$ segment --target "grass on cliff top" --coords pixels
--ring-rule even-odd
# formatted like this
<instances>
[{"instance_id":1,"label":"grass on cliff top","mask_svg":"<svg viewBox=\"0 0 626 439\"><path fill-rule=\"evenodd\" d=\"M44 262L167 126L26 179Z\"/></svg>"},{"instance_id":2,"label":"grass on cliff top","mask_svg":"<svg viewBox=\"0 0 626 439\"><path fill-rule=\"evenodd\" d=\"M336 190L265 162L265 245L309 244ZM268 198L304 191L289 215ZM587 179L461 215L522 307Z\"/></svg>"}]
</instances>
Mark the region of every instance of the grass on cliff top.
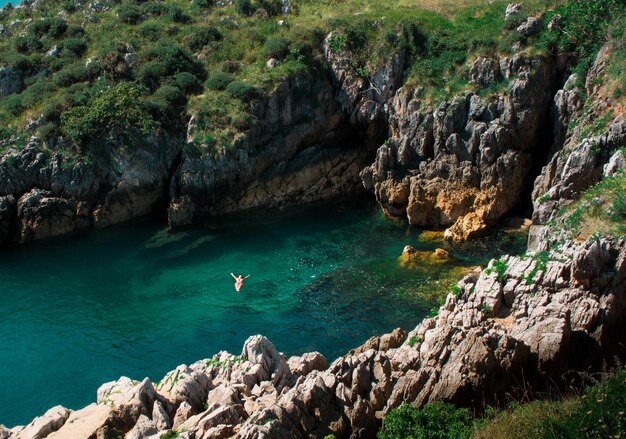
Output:
<instances>
[{"instance_id":1,"label":"grass on cliff top","mask_svg":"<svg viewBox=\"0 0 626 439\"><path fill-rule=\"evenodd\" d=\"M481 417L473 418L470 410L439 402L426 405L422 410L406 404L391 411L385 416L382 429L378 434L378 439L423 439L427 438L450 439L493 439L530 439L543 438L548 439L623 438L626 431L626 369L604 376L602 382L570 397L547 400L536 400L525 404L511 403L506 410L487 409Z\"/></svg>"},{"instance_id":2,"label":"grass on cliff top","mask_svg":"<svg viewBox=\"0 0 626 439\"><path fill-rule=\"evenodd\" d=\"M572 237L583 240L595 235L605 234L617 237L626 236L626 170L615 176L602 179L599 183L586 190L578 201L557 213L562 219L562 229L569 231Z\"/></svg>"},{"instance_id":3,"label":"grass on cliff top","mask_svg":"<svg viewBox=\"0 0 626 439\"><path fill-rule=\"evenodd\" d=\"M325 67L321 49L323 39L331 30L344 37L343 42L352 48L356 73L365 76L401 44L407 45L410 57L406 81L425 86L434 91L456 84L463 88L466 64L477 55L509 51L515 31L504 26L504 12L508 1L498 0L488 2L439 0L407 1L343 0L293 0L291 14L281 15L279 0L240 0L223 7L214 6L212 0L169 0L161 1L109 0L100 2L108 10L92 11L88 2L81 6L66 0L47 0L37 4L36 8L5 9L0 14L0 23L13 34L0 40L0 65L12 67L24 77L26 89L0 100L0 126L3 138L21 131L27 120L44 116L43 124L37 130L42 139L64 136L83 150L87 139L97 138L114 147L113 139L100 139L115 126L115 115L103 116L96 112L98 93L93 92L127 82L134 84L133 92L138 98L128 112L137 116L127 120L130 131L150 126L160 129L180 129L187 113L196 114L196 141L208 147L229 147L257 122L250 103L270 93L281 81L303 72L315 75ZM522 16L543 14L555 1L522 0ZM74 107L80 107L80 117L61 116ZM274 68L268 69L265 62L272 57L279 61ZM108 128L96 132L88 124ZM56 45L57 55L45 55ZM123 144L131 140L121 138L118 143Z\"/></svg>"}]
</instances>

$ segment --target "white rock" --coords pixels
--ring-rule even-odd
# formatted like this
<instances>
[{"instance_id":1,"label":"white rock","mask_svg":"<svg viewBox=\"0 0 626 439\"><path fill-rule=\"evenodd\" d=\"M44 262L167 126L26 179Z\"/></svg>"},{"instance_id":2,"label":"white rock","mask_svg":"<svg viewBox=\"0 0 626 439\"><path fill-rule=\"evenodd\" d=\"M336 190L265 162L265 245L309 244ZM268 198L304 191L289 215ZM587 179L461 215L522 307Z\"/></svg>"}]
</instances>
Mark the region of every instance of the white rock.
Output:
<instances>
[{"instance_id":1,"label":"white rock","mask_svg":"<svg viewBox=\"0 0 626 439\"><path fill-rule=\"evenodd\" d=\"M59 405L50 409L43 415L36 418L15 436L18 439L37 439L46 437L55 431L60 429L69 417L71 411Z\"/></svg>"}]
</instances>

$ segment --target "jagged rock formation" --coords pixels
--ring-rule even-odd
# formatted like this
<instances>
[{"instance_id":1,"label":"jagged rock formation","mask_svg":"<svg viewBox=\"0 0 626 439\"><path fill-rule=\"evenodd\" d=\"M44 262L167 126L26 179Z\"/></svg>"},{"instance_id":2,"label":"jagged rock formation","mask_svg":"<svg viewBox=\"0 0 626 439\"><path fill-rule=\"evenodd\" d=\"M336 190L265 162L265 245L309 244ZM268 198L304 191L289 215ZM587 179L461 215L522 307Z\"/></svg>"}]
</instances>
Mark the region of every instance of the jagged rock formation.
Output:
<instances>
[{"instance_id":1,"label":"jagged rock formation","mask_svg":"<svg viewBox=\"0 0 626 439\"><path fill-rule=\"evenodd\" d=\"M378 149L376 161L362 172L364 186L373 191L385 212L392 216L407 217L411 224L428 227L447 227L446 238L458 241L466 240L498 221L518 202L526 184L532 164L531 154L536 150L541 140L543 121L548 113L552 90L556 79L556 66L554 60L541 57L531 59L517 56L510 59L478 58L469 69L470 80L482 87L509 80L508 90L499 94L493 99L485 99L477 94L471 93L450 102L444 102L436 109L423 104L418 91L402 90L390 101L390 139Z\"/></svg>"},{"instance_id":2,"label":"jagged rock formation","mask_svg":"<svg viewBox=\"0 0 626 439\"><path fill-rule=\"evenodd\" d=\"M0 190L0 244L9 241L28 242L90 227L103 227L150 213L155 205L162 197L178 152L172 145L178 141L166 135L158 138L148 138L145 145L141 144L132 150L98 157L93 162L75 161L65 158L59 153L43 151L33 142L20 151L14 150L0 157L0 181L4 182Z\"/></svg>"},{"instance_id":3,"label":"jagged rock formation","mask_svg":"<svg viewBox=\"0 0 626 439\"><path fill-rule=\"evenodd\" d=\"M243 210L252 207L271 207L315 201L355 191L359 186L358 173L365 163L367 152L354 140L355 132L346 124L344 116L334 98L331 85L304 74L282 84L256 111L261 122L235 143L232 150L207 153L185 153L171 183L170 192L169 222L172 226L187 223L200 216Z\"/></svg>"},{"instance_id":4,"label":"jagged rock formation","mask_svg":"<svg viewBox=\"0 0 626 439\"><path fill-rule=\"evenodd\" d=\"M626 121L623 116L618 114L612 121L606 131L599 135L584 136L585 130L601 114L608 112L614 104L610 98L601 94L599 86L605 73L605 65L610 46L606 45L599 52L595 62L590 70L585 82L588 110L584 111L575 74L569 77L563 89L558 92L554 98L553 113L555 136L550 160L534 183L533 196L533 226L531 230L531 243L538 245L542 234L546 232L545 224L556 218L556 214L560 209L568 206L579 197L581 192L599 181L600 176L618 172L621 165L619 148L626 146Z\"/></svg>"},{"instance_id":5,"label":"jagged rock formation","mask_svg":"<svg viewBox=\"0 0 626 439\"><path fill-rule=\"evenodd\" d=\"M505 395L533 387L541 389L551 383L562 383L565 372L599 366L614 355L624 355L625 336L621 323L626 316L626 241L602 237L580 244L569 242L555 248L547 256L507 257L490 263L487 269L470 274L460 282L458 295L449 294L437 317L425 320L409 333L400 330L371 340L328 365L321 353L311 353L287 359L263 336L254 336L247 339L240 356L222 352L209 359L181 366L169 373L155 386L148 379L138 382L124 378L104 385L98 390L96 403L68 415L66 410L56 407L27 426L4 431L5 437L27 439L38 437L63 438L156 438L173 428L189 439L234 437L260 438L322 437L327 434L343 437L374 437L383 414L405 401L420 405L441 399L477 407L487 403L504 402Z\"/></svg>"}]
</instances>

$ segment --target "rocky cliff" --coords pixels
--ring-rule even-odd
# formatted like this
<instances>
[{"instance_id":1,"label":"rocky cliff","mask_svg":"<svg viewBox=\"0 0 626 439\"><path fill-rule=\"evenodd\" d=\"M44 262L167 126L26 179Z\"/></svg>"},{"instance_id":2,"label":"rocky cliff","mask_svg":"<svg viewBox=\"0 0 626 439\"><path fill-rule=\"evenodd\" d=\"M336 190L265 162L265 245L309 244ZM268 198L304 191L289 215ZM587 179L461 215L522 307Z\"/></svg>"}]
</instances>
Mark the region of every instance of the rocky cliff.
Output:
<instances>
[{"instance_id":1,"label":"rocky cliff","mask_svg":"<svg viewBox=\"0 0 626 439\"><path fill-rule=\"evenodd\" d=\"M408 218L409 223L424 227L446 228L445 237L455 241L462 241L476 235L495 223L518 204L530 177L534 156L539 155L549 126L546 121L558 73L556 60L543 57L529 58L518 54L512 58L478 58L470 66L468 79L480 87L499 85L505 90L486 97L478 93L470 93L432 107L420 97L420 89L402 89L390 102L390 138L378 149L375 162L361 173L365 187L373 191L385 212L392 216Z\"/></svg>"},{"instance_id":2,"label":"rocky cliff","mask_svg":"<svg viewBox=\"0 0 626 439\"><path fill-rule=\"evenodd\" d=\"M6 151L0 158L0 181L4 182L0 192L0 243L32 241L92 227L98 228L167 209L168 222L172 226L187 224L206 216L258 207L276 207L306 203L363 191L359 173L373 157L371 145L378 144L386 135L386 115L383 105L402 78L402 55L396 55L390 65L384 64L372 74L371 82L380 86L385 93L363 92L370 82L360 79L357 84L338 57L333 58L333 67L327 76L315 77L305 72L281 83L268 97L251 99L248 106L258 121L228 149L204 149L193 143L194 118L190 119L186 134L158 132L143 138L131 146L118 149L101 147L87 160L63 154L63 140L42 142L34 135L23 149L12 148L14 138L4 140Z\"/></svg>"}]
</instances>

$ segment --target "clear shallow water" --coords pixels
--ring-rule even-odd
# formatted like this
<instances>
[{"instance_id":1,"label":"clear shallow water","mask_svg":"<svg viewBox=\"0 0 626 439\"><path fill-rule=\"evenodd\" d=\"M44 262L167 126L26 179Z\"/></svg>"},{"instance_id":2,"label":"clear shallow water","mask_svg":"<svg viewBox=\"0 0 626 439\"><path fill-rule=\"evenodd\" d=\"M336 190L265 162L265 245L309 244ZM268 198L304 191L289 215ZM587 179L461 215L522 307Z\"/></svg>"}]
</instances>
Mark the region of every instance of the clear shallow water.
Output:
<instances>
[{"instance_id":1,"label":"clear shallow water","mask_svg":"<svg viewBox=\"0 0 626 439\"><path fill-rule=\"evenodd\" d=\"M170 234L159 224L140 223L94 232L85 236L28 245L0 252L0 383L0 422L10 426L24 423L57 404L76 409L94 401L98 385L124 375L138 380L146 376L156 381L177 365L208 357L224 349L238 354L247 336L262 333L288 356L318 349L332 360L374 335L385 333L396 327L413 328L434 305L408 291L449 274L451 266L406 270L395 261L406 243L429 251L442 244L419 240L419 231L408 229L405 223L385 219L374 206L332 204L271 215L250 212ZM498 253L522 251L523 238L504 235L450 251L459 258L457 266L482 263ZM235 293L230 272L252 274L239 294Z\"/></svg>"}]
</instances>

